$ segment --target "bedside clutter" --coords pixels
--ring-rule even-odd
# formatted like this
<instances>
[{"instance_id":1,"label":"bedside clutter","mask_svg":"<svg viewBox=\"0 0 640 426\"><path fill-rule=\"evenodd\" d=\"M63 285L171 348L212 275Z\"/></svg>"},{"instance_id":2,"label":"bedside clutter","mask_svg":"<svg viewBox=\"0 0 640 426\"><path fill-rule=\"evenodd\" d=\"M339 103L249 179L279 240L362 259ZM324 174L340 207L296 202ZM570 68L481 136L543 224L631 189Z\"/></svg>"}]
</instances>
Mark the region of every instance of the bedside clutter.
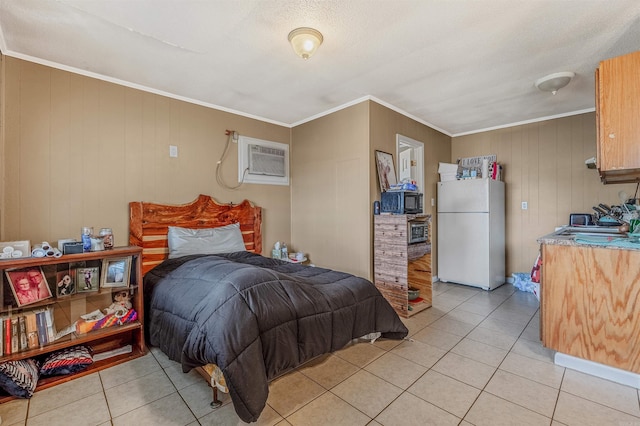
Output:
<instances>
[{"instance_id":1,"label":"bedside clutter","mask_svg":"<svg viewBox=\"0 0 640 426\"><path fill-rule=\"evenodd\" d=\"M52 376L73 374L89 367L93 362L91 352L89 348L85 346L78 346L67 348L51 353L41 360L37 358L31 358L19 360L7 361L0 364L0 387L10 395L19 398L31 398L36 389L40 376Z\"/></svg>"}]
</instances>

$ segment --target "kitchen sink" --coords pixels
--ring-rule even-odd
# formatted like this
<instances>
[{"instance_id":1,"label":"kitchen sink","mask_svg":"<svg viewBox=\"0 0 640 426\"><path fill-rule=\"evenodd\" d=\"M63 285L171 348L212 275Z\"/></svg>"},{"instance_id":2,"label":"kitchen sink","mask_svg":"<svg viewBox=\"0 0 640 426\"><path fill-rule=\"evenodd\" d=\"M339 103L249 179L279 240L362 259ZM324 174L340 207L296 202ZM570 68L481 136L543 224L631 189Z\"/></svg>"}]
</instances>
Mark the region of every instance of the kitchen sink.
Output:
<instances>
[{"instance_id":1,"label":"kitchen sink","mask_svg":"<svg viewBox=\"0 0 640 426\"><path fill-rule=\"evenodd\" d=\"M581 237L626 238L628 238L626 233L618 231L617 227L609 227L587 226L576 227L568 226L558 231L558 235Z\"/></svg>"}]
</instances>

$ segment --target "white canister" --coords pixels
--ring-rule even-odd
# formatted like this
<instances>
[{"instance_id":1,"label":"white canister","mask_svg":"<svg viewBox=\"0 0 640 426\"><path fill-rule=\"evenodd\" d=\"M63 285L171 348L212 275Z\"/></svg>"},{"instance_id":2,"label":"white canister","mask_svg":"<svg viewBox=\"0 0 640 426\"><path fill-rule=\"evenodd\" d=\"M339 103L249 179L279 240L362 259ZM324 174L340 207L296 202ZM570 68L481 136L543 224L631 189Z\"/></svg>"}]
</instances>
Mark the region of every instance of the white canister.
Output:
<instances>
[{"instance_id":1,"label":"white canister","mask_svg":"<svg viewBox=\"0 0 640 426\"><path fill-rule=\"evenodd\" d=\"M101 251L105 250L103 237L97 236L99 237L91 237L91 251Z\"/></svg>"}]
</instances>

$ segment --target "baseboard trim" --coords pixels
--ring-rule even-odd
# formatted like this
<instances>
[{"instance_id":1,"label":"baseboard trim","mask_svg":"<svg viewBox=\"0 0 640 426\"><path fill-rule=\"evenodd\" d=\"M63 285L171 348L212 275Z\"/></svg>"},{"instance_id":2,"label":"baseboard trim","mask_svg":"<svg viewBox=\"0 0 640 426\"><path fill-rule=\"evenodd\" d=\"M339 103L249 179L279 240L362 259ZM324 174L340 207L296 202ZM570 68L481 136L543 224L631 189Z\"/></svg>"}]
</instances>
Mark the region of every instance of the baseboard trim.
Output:
<instances>
[{"instance_id":1,"label":"baseboard trim","mask_svg":"<svg viewBox=\"0 0 640 426\"><path fill-rule=\"evenodd\" d=\"M561 353L556 352L554 359L555 364L608 380L625 385L640 389L640 375L635 373L602 364Z\"/></svg>"}]
</instances>

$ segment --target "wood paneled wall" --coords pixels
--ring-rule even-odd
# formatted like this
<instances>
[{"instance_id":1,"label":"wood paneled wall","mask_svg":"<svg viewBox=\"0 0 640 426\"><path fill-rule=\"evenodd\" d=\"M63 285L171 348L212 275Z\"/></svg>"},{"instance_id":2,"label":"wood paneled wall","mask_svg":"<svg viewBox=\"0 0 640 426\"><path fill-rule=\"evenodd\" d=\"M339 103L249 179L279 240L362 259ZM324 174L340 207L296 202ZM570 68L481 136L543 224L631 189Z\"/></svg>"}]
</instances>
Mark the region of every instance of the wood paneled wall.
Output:
<instances>
[{"instance_id":1,"label":"wood paneled wall","mask_svg":"<svg viewBox=\"0 0 640 426\"><path fill-rule=\"evenodd\" d=\"M369 161L369 104L364 102L292 128L291 155L292 207L292 241L294 250L309 253L311 262L319 266L332 268L369 278L372 262L370 240L368 184L369 169L372 165Z\"/></svg>"},{"instance_id":2,"label":"wood paneled wall","mask_svg":"<svg viewBox=\"0 0 640 426\"><path fill-rule=\"evenodd\" d=\"M225 129L237 130L241 135L290 144L291 129L94 79L9 57L2 57L2 134L1 145L3 174L0 236L2 240L27 239L35 243L45 240L52 243L61 238L79 238L82 226L93 226L96 232L102 227L113 227L116 246L128 243L128 202L133 201L148 201L166 203L185 203L193 201L200 193L210 195L222 203L250 200L263 208L263 246L268 249L277 240L290 240L290 191L288 186L246 184L235 191L223 189L216 183L215 168L227 141ZM237 183L237 147L232 145L223 166L223 178L230 184ZM169 158L169 144L178 146L178 158Z\"/></svg>"},{"instance_id":3,"label":"wood paneled wall","mask_svg":"<svg viewBox=\"0 0 640 426\"><path fill-rule=\"evenodd\" d=\"M632 196L636 188L635 184L602 185L597 170L586 168L585 160L596 155L596 139L595 112L573 116L453 138L452 143L452 161L459 158L490 154L496 154L499 163L504 166L503 177L505 182L506 202L506 237L507 275L517 272L530 272L539 250L537 238L554 231L555 227L568 224L570 213L593 213L592 207L598 203L619 204L618 192L623 190ZM528 202L528 210L521 210L522 201Z\"/></svg>"}]
</instances>

